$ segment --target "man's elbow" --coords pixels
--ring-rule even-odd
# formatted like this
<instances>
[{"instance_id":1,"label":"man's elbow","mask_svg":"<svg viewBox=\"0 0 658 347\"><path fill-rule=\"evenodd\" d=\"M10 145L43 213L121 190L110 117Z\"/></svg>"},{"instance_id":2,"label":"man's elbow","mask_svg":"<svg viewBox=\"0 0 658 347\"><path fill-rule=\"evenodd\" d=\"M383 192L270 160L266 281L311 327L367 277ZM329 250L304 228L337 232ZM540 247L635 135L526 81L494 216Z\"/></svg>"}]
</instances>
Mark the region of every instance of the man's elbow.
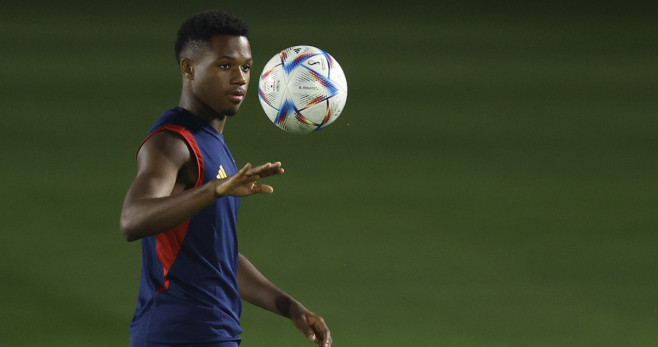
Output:
<instances>
[{"instance_id":1,"label":"man's elbow","mask_svg":"<svg viewBox=\"0 0 658 347\"><path fill-rule=\"evenodd\" d=\"M140 238L137 234L137 231L135 225L129 219L122 216L120 220L120 230L125 240L129 242L134 241Z\"/></svg>"}]
</instances>

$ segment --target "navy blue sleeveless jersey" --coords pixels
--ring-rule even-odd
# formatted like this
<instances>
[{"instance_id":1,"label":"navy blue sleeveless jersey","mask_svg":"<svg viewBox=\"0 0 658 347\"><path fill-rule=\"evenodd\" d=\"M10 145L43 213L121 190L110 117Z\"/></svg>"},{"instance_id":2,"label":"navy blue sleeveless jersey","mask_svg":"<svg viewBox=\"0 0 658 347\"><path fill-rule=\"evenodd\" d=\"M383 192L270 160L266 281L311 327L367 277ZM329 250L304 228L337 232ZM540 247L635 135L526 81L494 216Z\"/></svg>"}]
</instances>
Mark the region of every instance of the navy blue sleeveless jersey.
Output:
<instances>
[{"instance_id":1,"label":"navy blue sleeveless jersey","mask_svg":"<svg viewBox=\"0 0 658 347\"><path fill-rule=\"evenodd\" d=\"M236 229L237 215L240 198L227 196L221 198L182 224L164 233L142 239L142 270L136 311L130 327L130 346L157 346L177 344L197 344L239 341L241 305L237 284L238 246ZM224 178L237 172L236 164L220 133L212 125L181 108L175 108L162 114L150 130L145 142L154 134L161 131L169 131L179 134L186 142L194 156L198 170L196 187L218 178Z\"/></svg>"}]
</instances>

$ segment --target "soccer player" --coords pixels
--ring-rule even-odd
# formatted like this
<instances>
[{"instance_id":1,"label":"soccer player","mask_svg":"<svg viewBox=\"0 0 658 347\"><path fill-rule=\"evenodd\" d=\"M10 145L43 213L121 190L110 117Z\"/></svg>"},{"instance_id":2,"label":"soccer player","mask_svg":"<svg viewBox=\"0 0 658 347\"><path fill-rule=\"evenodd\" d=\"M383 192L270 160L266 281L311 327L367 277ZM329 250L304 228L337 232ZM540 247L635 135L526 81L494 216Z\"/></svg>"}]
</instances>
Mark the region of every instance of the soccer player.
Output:
<instances>
[{"instance_id":1,"label":"soccer player","mask_svg":"<svg viewBox=\"0 0 658 347\"><path fill-rule=\"evenodd\" d=\"M130 328L130 346L161 346L180 345L234 347L240 343L241 299L288 318L310 339L321 346L331 346L332 338L324 320L270 282L238 251L236 221L240 198L256 194L271 194L274 188L258 181L263 178L284 173L280 162L268 163L253 167L248 163L239 170L222 136L228 118L236 114L246 95L252 62L247 26L239 19L225 12L209 11L194 16L183 23L178 31L175 50L182 78L182 90L178 107L164 112L152 127L137 153L137 174L125 197L120 223L123 234L128 241L142 239L142 270L136 310Z\"/></svg>"}]
</instances>

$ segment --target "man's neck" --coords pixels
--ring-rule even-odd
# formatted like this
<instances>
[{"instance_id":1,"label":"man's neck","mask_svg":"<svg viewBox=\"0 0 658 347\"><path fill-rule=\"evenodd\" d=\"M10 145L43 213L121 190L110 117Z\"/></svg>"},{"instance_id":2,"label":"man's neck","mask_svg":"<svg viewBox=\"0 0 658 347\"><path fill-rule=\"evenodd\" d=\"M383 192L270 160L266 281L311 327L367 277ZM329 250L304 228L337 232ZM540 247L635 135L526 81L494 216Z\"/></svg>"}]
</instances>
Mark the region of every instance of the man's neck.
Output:
<instances>
[{"instance_id":1,"label":"man's neck","mask_svg":"<svg viewBox=\"0 0 658 347\"><path fill-rule=\"evenodd\" d=\"M179 101L178 107L182 108L187 110L194 115L206 121L212 125L220 134L223 134L224 129L227 117L216 112L212 109L205 105L201 105L198 103L192 102L187 98L181 96L180 103Z\"/></svg>"}]
</instances>

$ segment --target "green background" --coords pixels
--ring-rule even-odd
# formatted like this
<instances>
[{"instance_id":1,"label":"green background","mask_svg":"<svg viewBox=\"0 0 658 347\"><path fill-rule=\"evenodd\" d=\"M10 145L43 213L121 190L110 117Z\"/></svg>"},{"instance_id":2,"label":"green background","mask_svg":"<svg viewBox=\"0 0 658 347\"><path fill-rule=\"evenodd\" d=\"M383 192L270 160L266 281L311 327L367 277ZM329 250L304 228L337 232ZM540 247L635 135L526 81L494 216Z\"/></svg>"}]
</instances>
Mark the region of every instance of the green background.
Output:
<instances>
[{"instance_id":1,"label":"green background","mask_svg":"<svg viewBox=\"0 0 658 347\"><path fill-rule=\"evenodd\" d=\"M126 243L119 233L118 220L124 195L135 174L134 152L158 114L177 104L181 82L173 54L174 35L181 21L206 8L231 10L250 24L252 49L256 64L248 97L239 115L231 119L224 135L239 164L282 160L287 173L267 180L276 189L275 195L244 198L239 218L241 250L271 280L327 319L337 346L649 346L658 344L658 161L658 33L654 8L630 2L611 4L560 1L531 6L521 2L428 2L413 0L393 4L346 1L318 2L74 2L5 4L0 12L0 167L2 234L0 245L0 346L125 346L136 297L140 268L140 243ZM349 96L343 115L326 130L307 136L291 136L269 123L256 99L257 76L265 62L278 51L300 43L324 48L340 62L348 78ZM243 314L244 346L310 346L288 320L246 305Z\"/></svg>"}]
</instances>

